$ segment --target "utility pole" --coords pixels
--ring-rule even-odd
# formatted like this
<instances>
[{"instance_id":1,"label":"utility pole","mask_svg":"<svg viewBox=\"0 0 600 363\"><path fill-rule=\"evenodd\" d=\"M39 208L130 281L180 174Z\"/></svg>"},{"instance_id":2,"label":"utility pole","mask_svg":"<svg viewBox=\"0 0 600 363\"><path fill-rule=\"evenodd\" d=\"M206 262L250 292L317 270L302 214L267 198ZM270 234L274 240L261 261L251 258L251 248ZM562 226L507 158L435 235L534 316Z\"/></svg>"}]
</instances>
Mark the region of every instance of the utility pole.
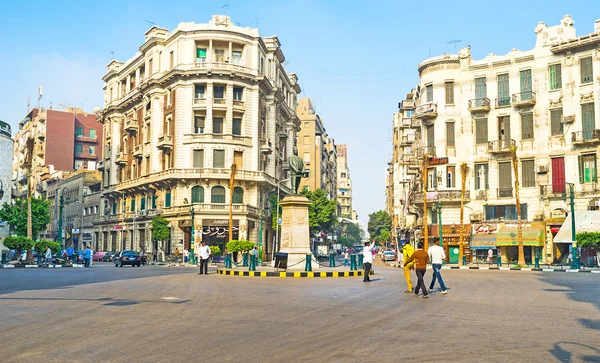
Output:
<instances>
[{"instance_id":1,"label":"utility pole","mask_svg":"<svg viewBox=\"0 0 600 363\"><path fill-rule=\"evenodd\" d=\"M191 215L191 230L190 241L191 239L190 248L190 263L192 264L196 264L195 259L194 251L195 239L195 215L194 204L192 201L190 213Z\"/></svg>"},{"instance_id":2,"label":"utility pole","mask_svg":"<svg viewBox=\"0 0 600 363\"><path fill-rule=\"evenodd\" d=\"M429 236L427 219L428 221L427 200L427 180L428 158L428 153L427 147L424 147L422 166L423 202L423 222L424 244L424 250L427 251L428 247L428 240Z\"/></svg>"},{"instance_id":3,"label":"utility pole","mask_svg":"<svg viewBox=\"0 0 600 363\"><path fill-rule=\"evenodd\" d=\"M64 190L67 188L64 188L61 192L59 199L59 210L58 231L58 240L61 250L63 249L63 236L62 238L63 232L63 221L64 195Z\"/></svg>"},{"instance_id":4,"label":"utility pole","mask_svg":"<svg viewBox=\"0 0 600 363\"><path fill-rule=\"evenodd\" d=\"M442 236L443 238L442 223L442 208L441 201L438 194L434 198L434 199L437 203L437 212L439 232L439 237L440 247L443 247L443 243Z\"/></svg>"},{"instance_id":5,"label":"utility pole","mask_svg":"<svg viewBox=\"0 0 600 363\"><path fill-rule=\"evenodd\" d=\"M262 254L261 249L262 251L263 229L263 208L264 210L263 202L262 193L259 188L259 204L260 208L259 215L260 222L259 227L259 248L258 250L259 254L258 259L260 265L262 262Z\"/></svg>"},{"instance_id":6,"label":"utility pole","mask_svg":"<svg viewBox=\"0 0 600 363\"><path fill-rule=\"evenodd\" d=\"M569 195L570 199L570 207L572 235L571 234L572 243L572 247L571 252L572 256L571 267L573 269L579 269L579 261L577 245L576 236L575 212L575 206L574 208L575 203L574 198L575 198L574 187L574 183L565 183L570 187L570 191Z\"/></svg>"},{"instance_id":7,"label":"utility pole","mask_svg":"<svg viewBox=\"0 0 600 363\"><path fill-rule=\"evenodd\" d=\"M230 179L230 183L229 187L230 189L229 222L229 241L233 241L233 220L232 216L233 212L233 201L234 189L235 175L237 171L237 166L234 162L231 166Z\"/></svg>"}]
</instances>

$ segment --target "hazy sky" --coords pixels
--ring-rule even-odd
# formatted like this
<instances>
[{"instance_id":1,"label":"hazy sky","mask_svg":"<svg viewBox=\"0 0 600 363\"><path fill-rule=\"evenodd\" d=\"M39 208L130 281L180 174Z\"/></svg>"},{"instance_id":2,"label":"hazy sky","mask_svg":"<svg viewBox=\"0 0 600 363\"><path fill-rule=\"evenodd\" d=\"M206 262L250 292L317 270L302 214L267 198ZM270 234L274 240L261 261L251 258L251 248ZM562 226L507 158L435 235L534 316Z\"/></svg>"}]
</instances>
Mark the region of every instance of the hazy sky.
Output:
<instances>
[{"instance_id":1,"label":"hazy sky","mask_svg":"<svg viewBox=\"0 0 600 363\"><path fill-rule=\"evenodd\" d=\"M2 37L0 45L0 118L15 127L27 112L26 97L30 96L32 107L36 104L37 85L44 85L43 106L74 105L90 111L102 103L102 79L108 62L113 58L124 61L133 56L144 40L144 33L153 23L171 30L180 22L207 23L213 14L226 14L242 26L259 27L262 36L278 35L288 63L286 69L297 74L303 91L300 97L311 97L329 133L337 142L349 144L349 165L354 188L353 202L364 227L369 214L384 207L386 165L391 156L391 122L398 103L418 81L417 65L426 58L471 45L473 57L479 59L490 53L505 54L512 48L524 50L532 48L535 42L534 28L539 20L551 25L558 24L564 14L571 14L580 34L592 32L594 20L600 17L600 0L562 1L427 1L270 1L211 0L207 1L30 1L0 1L0 26ZM447 43L459 39L460 43Z\"/></svg>"}]
</instances>

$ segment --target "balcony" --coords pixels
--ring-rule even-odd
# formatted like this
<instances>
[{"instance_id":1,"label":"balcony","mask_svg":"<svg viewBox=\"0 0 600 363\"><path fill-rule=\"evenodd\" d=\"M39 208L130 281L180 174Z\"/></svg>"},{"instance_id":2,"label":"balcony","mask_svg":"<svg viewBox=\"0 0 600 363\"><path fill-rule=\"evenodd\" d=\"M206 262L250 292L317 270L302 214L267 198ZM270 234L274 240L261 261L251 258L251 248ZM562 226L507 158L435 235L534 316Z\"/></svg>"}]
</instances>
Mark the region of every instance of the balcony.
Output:
<instances>
[{"instance_id":1,"label":"balcony","mask_svg":"<svg viewBox=\"0 0 600 363\"><path fill-rule=\"evenodd\" d=\"M116 164L121 165L126 165L128 162L127 158L124 152L119 152L116 157L115 162Z\"/></svg>"},{"instance_id":2,"label":"balcony","mask_svg":"<svg viewBox=\"0 0 600 363\"><path fill-rule=\"evenodd\" d=\"M409 146L416 141L417 138L415 134L408 134L402 137L400 145L403 146Z\"/></svg>"},{"instance_id":3,"label":"balcony","mask_svg":"<svg viewBox=\"0 0 600 363\"><path fill-rule=\"evenodd\" d=\"M173 104L170 104L165 107L165 114L167 115L172 113L173 109Z\"/></svg>"},{"instance_id":4,"label":"balcony","mask_svg":"<svg viewBox=\"0 0 600 363\"><path fill-rule=\"evenodd\" d=\"M512 139L507 139L509 140L500 140L492 141L488 142L488 152L492 154L510 153L512 147L516 147L516 141Z\"/></svg>"},{"instance_id":5,"label":"balcony","mask_svg":"<svg viewBox=\"0 0 600 363\"><path fill-rule=\"evenodd\" d=\"M496 98L496 108L510 107L511 105L511 98L509 97L503 97L501 98Z\"/></svg>"},{"instance_id":6,"label":"balcony","mask_svg":"<svg viewBox=\"0 0 600 363\"><path fill-rule=\"evenodd\" d=\"M435 102L427 102L416 107L414 114L414 117L418 119L429 119L437 117L438 114L437 109L437 103Z\"/></svg>"},{"instance_id":7,"label":"balcony","mask_svg":"<svg viewBox=\"0 0 600 363\"><path fill-rule=\"evenodd\" d=\"M400 109L403 110L410 110L414 108L414 101L412 100L403 100L400 105Z\"/></svg>"},{"instance_id":8,"label":"balcony","mask_svg":"<svg viewBox=\"0 0 600 363\"><path fill-rule=\"evenodd\" d=\"M150 108L146 108L144 118L146 120L150 119L152 115L152 109Z\"/></svg>"},{"instance_id":9,"label":"balcony","mask_svg":"<svg viewBox=\"0 0 600 363\"><path fill-rule=\"evenodd\" d=\"M226 104L226 99L224 98L214 98L213 101L213 108L219 108L224 109L227 107Z\"/></svg>"},{"instance_id":10,"label":"balcony","mask_svg":"<svg viewBox=\"0 0 600 363\"><path fill-rule=\"evenodd\" d=\"M143 156L143 152L142 147L141 145L135 145L133 149L133 156L136 157L141 157Z\"/></svg>"},{"instance_id":11,"label":"balcony","mask_svg":"<svg viewBox=\"0 0 600 363\"><path fill-rule=\"evenodd\" d=\"M438 198L441 203L460 203L462 196L462 190L441 190L437 191L427 191L427 203L437 203ZM413 195L412 203L417 204L423 204L423 192L418 192ZM470 201L470 191L465 189L464 199L465 203Z\"/></svg>"},{"instance_id":12,"label":"balcony","mask_svg":"<svg viewBox=\"0 0 600 363\"><path fill-rule=\"evenodd\" d=\"M172 136L170 135L163 135L158 138L158 142L157 147L165 150L169 150L172 149L173 145Z\"/></svg>"},{"instance_id":13,"label":"balcony","mask_svg":"<svg viewBox=\"0 0 600 363\"><path fill-rule=\"evenodd\" d=\"M238 100L234 100L233 103L233 109L237 111L244 111L245 109L245 102Z\"/></svg>"},{"instance_id":14,"label":"balcony","mask_svg":"<svg viewBox=\"0 0 600 363\"><path fill-rule=\"evenodd\" d=\"M478 98L476 99L472 99L468 101L468 110L473 113L484 112L489 112L491 108L490 102L490 98Z\"/></svg>"},{"instance_id":15,"label":"balcony","mask_svg":"<svg viewBox=\"0 0 600 363\"><path fill-rule=\"evenodd\" d=\"M566 191L566 188L564 184L559 184L561 185L541 185L539 186L540 190L540 196L550 198L562 198Z\"/></svg>"},{"instance_id":16,"label":"balcony","mask_svg":"<svg viewBox=\"0 0 600 363\"><path fill-rule=\"evenodd\" d=\"M265 136L264 136L262 137L261 138L261 145L260 147L261 153L267 154L271 154L273 152L272 145L271 141Z\"/></svg>"},{"instance_id":17,"label":"balcony","mask_svg":"<svg viewBox=\"0 0 600 363\"><path fill-rule=\"evenodd\" d=\"M419 158L422 158L423 156L427 156L431 157L436 155L436 147L434 146L423 146L425 147L421 147L417 148L417 155L415 155Z\"/></svg>"},{"instance_id":18,"label":"balcony","mask_svg":"<svg viewBox=\"0 0 600 363\"><path fill-rule=\"evenodd\" d=\"M515 107L532 106L536 104L536 96L535 92L531 91L527 91L527 92L516 93L512 95L512 103L513 107Z\"/></svg>"},{"instance_id":19,"label":"balcony","mask_svg":"<svg viewBox=\"0 0 600 363\"><path fill-rule=\"evenodd\" d=\"M137 119L133 118L135 119L128 119L125 123L125 131L132 132L137 132L138 130L138 124Z\"/></svg>"},{"instance_id":20,"label":"balcony","mask_svg":"<svg viewBox=\"0 0 600 363\"><path fill-rule=\"evenodd\" d=\"M100 171L104 170L105 168L104 160L101 160L97 162L97 169Z\"/></svg>"},{"instance_id":21,"label":"balcony","mask_svg":"<svg viewBox=\"0 0 600 363\"><path fill-rule=\"evenodd\" d=\"M488 199L488 190L486 189L482 189L480 190L476 190L475 193L475 198L476 200L480 200L487 201Z\"/></svg>"},{"instance_id":22,"label":"balcony","mask_svg":"<svg viewBox=\"0 0 600 363\"><path fill-rule=\"evenodd\" d=\"M498 189L497 190L497 198L513 198L513 188L500 188Z\"/></svg>"},{"instance_id":23,"label":"balcony","mask_svg":"<svg viewBox=\"0 0 600 363\"><path fill-rule=\"evenodd\" d=\"M594 129L590 130L582 131L572 132L571 140L574 145L579 145L592 144L600 142L600 129Z\"/></svg>"},{"instance_id":24,"label":"balcony","mask_svg":"<svg viewBox=\"0 0 600 363\"><path fill-rule=\"evenodd\" d=\"M206 98L194 98L193 101L193 107L196 108L202 108L206 107Z\"/></svg>"}]
</instances>

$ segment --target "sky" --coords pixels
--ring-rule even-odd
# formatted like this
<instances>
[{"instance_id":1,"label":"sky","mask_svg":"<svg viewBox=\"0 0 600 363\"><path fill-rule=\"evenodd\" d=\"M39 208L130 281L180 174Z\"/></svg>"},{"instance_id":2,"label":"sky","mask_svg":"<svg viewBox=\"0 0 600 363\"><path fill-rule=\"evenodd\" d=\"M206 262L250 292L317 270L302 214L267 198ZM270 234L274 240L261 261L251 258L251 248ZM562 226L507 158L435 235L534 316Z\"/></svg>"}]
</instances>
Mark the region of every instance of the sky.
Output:
<instances>
[{"instance_id":1,"label":"sky","mask_svg":"<svg viewBox=\"0 0 600 363\"><path fill-rule=\"evenodd\" d=\"M470 44L474 59L481 59L490 53L505 54L513 48L529 50L535 45L534 29L538 21L551 25L558 24L565 14L572 15L578 35L592 32L594 21L600 17L600 0L560 1L485 1L421 1L289 0L270 1L206 0L171 2L149 0L139 1L45 1L0 1L0 30L4 38L0 45L0 120L10 123L15 131L19 122L26 114L28 96L32 107L37 105L37 88L43 84L42 106L58 108L62 105L81 107L90 112L102 103L102 78L111 59L125 61L134 55L144 40L144 32L153 24L172 30L181 22L207 23L214 14L225 14L241 26L258 27L262 36L278 35L287 62L286 71L297 73L302 90L300 97L311 97L328 133L339 144L348 144L348 160L353 186L353 205L365 230L369 214L385 208L385 171L391 156L391 125L398 104L418 82L417 65L426 58L456 51Z\"/></svg>"}]
</instances>

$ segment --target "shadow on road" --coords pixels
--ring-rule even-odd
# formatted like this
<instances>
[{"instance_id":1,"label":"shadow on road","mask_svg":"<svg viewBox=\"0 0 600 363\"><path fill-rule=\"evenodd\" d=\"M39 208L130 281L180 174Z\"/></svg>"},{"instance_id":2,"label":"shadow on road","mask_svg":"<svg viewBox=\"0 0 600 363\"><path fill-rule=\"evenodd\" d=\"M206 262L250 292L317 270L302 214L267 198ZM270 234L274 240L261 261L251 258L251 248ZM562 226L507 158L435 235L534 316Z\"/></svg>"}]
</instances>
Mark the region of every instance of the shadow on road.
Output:
<instances>
[{"instance_id":1,"label":"shadow on road","mask_svg":"<svg viewBox=\"0 0 600 363\"><path fill-rule=\"evenodd\" d=\"M133 300L127 299L105 298L99 298L95 299L89 298L20 298L4 297L0 297L0 301L45 301L43 302L52 301L67 301L72 302L76 301L97 302L103 302L105 306L130 306L145 303L154 303L176 305L180 304L184 304L189 302L192 300L176 300L178 301L170 300Z\"/></svg>"}]
</instances>

